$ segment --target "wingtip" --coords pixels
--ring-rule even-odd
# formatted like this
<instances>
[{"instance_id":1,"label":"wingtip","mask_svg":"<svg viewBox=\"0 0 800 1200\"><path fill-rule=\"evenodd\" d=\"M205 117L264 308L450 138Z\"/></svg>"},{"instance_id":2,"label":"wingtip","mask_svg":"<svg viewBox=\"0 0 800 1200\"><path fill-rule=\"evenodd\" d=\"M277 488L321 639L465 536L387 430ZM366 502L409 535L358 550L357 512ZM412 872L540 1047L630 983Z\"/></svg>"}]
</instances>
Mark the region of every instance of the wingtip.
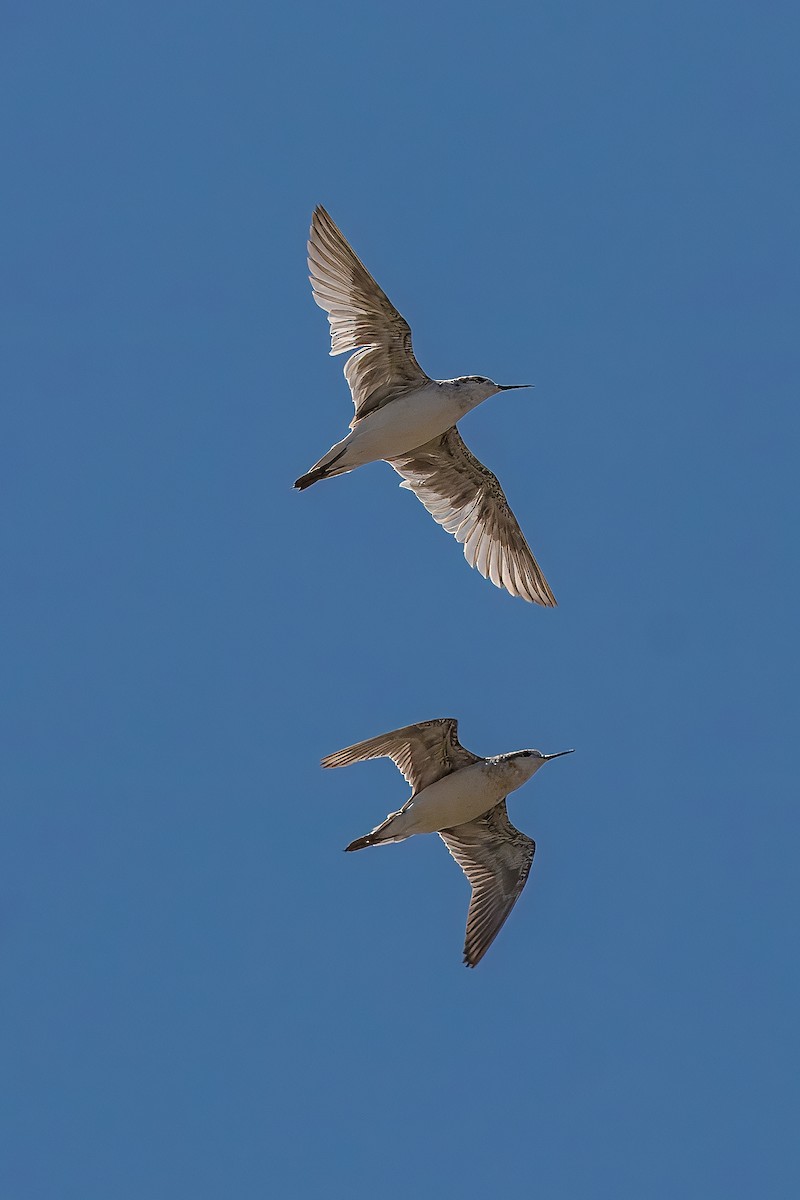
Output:
<instances>
[{"instance_id":1,"label":"wingtip","mask_svg":"<svg viewBox=\"0 0 800 1200\"><path fill-rule=\"evenodd\" d=\"M310 254L313 248L313 242L315 234L315 230L320 231L328 224L332 223L329 215L323 205L317 203L312 212L312 216L309 229L309 239L307 243L307 252Z\"/></svg>"},{"instance_id":2,"label":"wingtip","mask_svg":"<svg viewBox=\"0 0 800 1200\"><path fill-rule=\"evenodd\" d=\"M348 764L347 758L345 750L340 750L329 754L323 757L320 762L321 767L326 769L340 767Z\"/></svg>"},{"instance_id":3,"label":"wingtip","mask_svg":"<svg viewBox=\"0 0 800 1200\"><path fill-rule=\"evenodd\" d=\"M327 224L333 224L332 219L326 208L321 204L317 204L314 209L312 215L312 230L315 223L324 225Z\"/></svg>"},{"instance_id":4,"label":"wingtip","mask_svg":"<svg viewBox=\"0 0 800 1200\"><path fill-rule=\"evenodd\" d=\"M559 606L552 593L536 593L536 594L516 592L510 592L503 583L494 585L509 592L510 595L520 598L527 602L537 606L554 609Z\"/></svg>"},{"instance_id":5,"label":"wingtip","mask_svg":"<svg viewBox=\"0 0 800 1200\"><path fill-rule=\"evenodd\" d=\"M525 599L541 607L550 608L554 608L558 607L558 602L544 577L539 570L538 577L535 582L535 587L529 584L528 589L526 594L519 593Z\"/></svg>"}]
</instances>

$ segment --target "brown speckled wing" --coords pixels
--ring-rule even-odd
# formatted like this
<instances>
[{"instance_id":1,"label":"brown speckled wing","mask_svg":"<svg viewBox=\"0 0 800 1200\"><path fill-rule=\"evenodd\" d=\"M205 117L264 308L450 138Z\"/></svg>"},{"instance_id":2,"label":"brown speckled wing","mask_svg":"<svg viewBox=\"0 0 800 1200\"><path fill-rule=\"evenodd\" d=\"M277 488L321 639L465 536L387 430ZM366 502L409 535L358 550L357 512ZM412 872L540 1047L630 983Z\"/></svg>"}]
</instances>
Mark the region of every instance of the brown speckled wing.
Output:
<instances>
[{"instance_id":1,"label":"brown speckled wing","mask_svg":"<svg viewBox=\"0 0 800 1200\"><path fill-rule=\"evenodd\" d=\"M506 920L525 886L535 854L535 842L516 829L509 821L505 798L487 813L474 820L439 833L452 856L464 872L472 888L472 895L468 912L464 950L464 963L473 968L484 955Z\"/></svg>"},{"instance_id":2,"label":"brown speckled wing","mask_svg":"<svg viewBox=\"0 0 800 1200\"><path fill-rule=\"evenodd\" d=\"M413 491L435 520L462 543L467 562L496 585L513 595L544 606L556 606L555 598L526 541L496 477L467 449L456 428L452 427L442 435L399 458L391 460L391 465L404 480L400 486Z\"/></svg>"},{"instance_id":3,"label":"brown speckled wing","mask_svg":"<svg viewBox=\"0 0 800 1200\"><path fill-rule=\"evenodd\" d=\"M479 757L462 747L458 741L456 718L444 718L417 723L364 741L322 758L322 767L340 767L379 757L390 757L416 794L452 771L479 761Z\"/></svg>"},{"instance_id":4,"label":"brown speckled wing","mask_svg":"<svg viewBox=\"0 0 800 1200\"><path fill-rule=\"evenodd\" d=\"M308 263L314 301L327 312L331 330L331 356L356 351L345 365L344 372L352 393L355 410L352 424L408 390L425 385L430 379L419 366L413 353L410 327L363 265L324 208L320 206L314 210L308 244Z\"/></svg>"}]
</instances>

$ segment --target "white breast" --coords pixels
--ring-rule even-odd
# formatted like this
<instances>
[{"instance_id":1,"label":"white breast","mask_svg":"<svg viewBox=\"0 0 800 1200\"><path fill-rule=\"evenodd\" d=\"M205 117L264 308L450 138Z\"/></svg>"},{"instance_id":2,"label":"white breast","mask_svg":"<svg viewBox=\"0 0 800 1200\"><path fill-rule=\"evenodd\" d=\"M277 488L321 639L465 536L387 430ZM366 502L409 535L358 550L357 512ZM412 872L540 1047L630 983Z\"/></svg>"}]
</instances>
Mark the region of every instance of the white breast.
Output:
<instances>
[{"instance_id":1,"label":"white breast","mask_svg":"<svg viewBox=\"0 0 800 1200\"><path fill-rule=\"evenodd\" d=\"M447 775L422 791L413 801L407 810L392 823L392 832L403 835L440 831L469 821L486 812L518 785L509 772L496 764L481 762Z\"/></svg>"},{"instance_id":2,"label":"white breast","mask_svg":"<svg viewBox=\"0 0 800 1200\"><path fill-rule=\"evenodd\" d=\"M398 457L440 435L453 426L466 410L451 389L434 382L398 398L357 422L348 440L350 448L347 461L358 459L359 465L367 462Z\"/></svg>"}]
</instances>

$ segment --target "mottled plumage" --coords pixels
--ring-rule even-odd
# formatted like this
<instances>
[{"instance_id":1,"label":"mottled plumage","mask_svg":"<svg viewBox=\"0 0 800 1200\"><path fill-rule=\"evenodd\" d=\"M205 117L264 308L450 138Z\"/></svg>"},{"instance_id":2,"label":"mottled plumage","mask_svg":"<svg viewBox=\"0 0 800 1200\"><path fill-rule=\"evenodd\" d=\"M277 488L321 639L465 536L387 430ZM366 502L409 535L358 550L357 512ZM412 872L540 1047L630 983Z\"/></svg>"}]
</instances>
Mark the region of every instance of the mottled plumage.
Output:
<instances>
[{"instance_id":1,"label":"mottled plumage","mask_svg":"<svg viewBox=\"0 0 800 1200\"><path fill-rule=\"evenodd\" d=\"M404 456L392 460L391 465L405 481L399 486L413 491L436 521L462 544L467 562L497 586L505 589L512 595L548 606L555 606L556 601L520 529L497 479L466 447L456 427L452 427L442 435Z\"/></svg>"},{"instance_id":2,"label":"mottled plumage","mask_svg":"<svg viewBox=\"0 0 800 1200\"><path fill-rule=\"evenodd\" d=\"M534 856L535 843L511 824L506 809L506 794L522 786L546 761L571 751L546 756L535 750L526 750L484 759L459 745L456 719L446 718L415 724L369 739L323 758L322 767L339 767L383 756L391 758L413 790L404 806L366 835L350 843L348 851L405 840L416 833L437 832L472 886L464 950L464 963L474 968L492 943L524 888Z\"/></svg>"},{"instance_id":3,"label":"mottled plumage","mask_svg":"<svg viewBox=\"0 0 800 1200\"><path fill-rule=\"evenodd\" d=\"M331 356L357 351L346 363L344 372L352 393L355 411L351 426L401 393L429 382L429 378L420 368L413 353L410 327L360 261L324 208L319 205L314 211L308 245L308 263L314 301L327 312L331 330Z\"/></svg>"},{"instance_id":4,"label":"mottled plumage","mask_svg":"<svg viewBox=\"0 0 800 1200\"><path fill-rule=\"evenodd\" d=\"M327 312L331 333L331 355L351 354L343 369L352 393L355 411L349 434L294 483L299 490L372 461L387 460L404 479L402 486L414 492L439 524L463 543L466 560L499 588L546 607L557 603L508 505L498 480L466 448L455 426L460 418L490 396L522 385L498 385L481 375L435 381L421 369L413 352L410 327L353 251L324 208L318 206L313 215L308 246L308 261L314 301Z\"/></svg>"}]
</instances>

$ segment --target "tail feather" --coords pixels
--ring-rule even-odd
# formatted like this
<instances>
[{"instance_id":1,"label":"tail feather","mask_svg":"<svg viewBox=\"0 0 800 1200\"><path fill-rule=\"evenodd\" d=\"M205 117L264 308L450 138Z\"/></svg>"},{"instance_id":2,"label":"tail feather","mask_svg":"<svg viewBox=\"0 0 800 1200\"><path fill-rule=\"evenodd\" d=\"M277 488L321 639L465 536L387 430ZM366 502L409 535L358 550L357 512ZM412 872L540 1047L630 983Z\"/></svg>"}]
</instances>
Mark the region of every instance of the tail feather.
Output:
<instances>
[{"instance_id":1,"label":"tail feather","mask_svg":"<svg viewBox=\"0 0 800 1200\"><path fill-rule=\"evenodd\" d=\"M350 467L341 467L337 470L332 469L345 453L347 448L337 449L342 444L339 443L312 467L310 471L298 478L293 485L296 490L302 491L325 478L349 471Z\"/></svg>"},{"instance_id":2,"label":"tail feather","mask_svg":"<svg viewBox=\"0 0 800 1200\"><path fill-rule=\"evenodd\" d=\"M302 491L325 478L325 472L324 468L315 468L297 479L293 485L294 489Z\"/></svg>"},{"instance_id":3,"label":"tail feather","mask_svg":"<svg viewBox=\"0 0 800 1200\"><path fill-rule=\"evenodd\" d=\"M404 840L411 835L407 832L401 833L393 833L391 827L402 814L403 810L391 814L368 834L353 841L345 848L346 852L359 850L374 845L383 845Z\"/></svg>"},{"instance_id":4,"label":"tail feather","mask_svg":"<svg viewBox=\"0 0 800 1200\"><path fill-rule=\"evenodd\" d=\"M345 847L345 851L347 852L359 850L375 844L375 840L372 834L368 834L355 840Z\"/></svg>"}]
</instances>

